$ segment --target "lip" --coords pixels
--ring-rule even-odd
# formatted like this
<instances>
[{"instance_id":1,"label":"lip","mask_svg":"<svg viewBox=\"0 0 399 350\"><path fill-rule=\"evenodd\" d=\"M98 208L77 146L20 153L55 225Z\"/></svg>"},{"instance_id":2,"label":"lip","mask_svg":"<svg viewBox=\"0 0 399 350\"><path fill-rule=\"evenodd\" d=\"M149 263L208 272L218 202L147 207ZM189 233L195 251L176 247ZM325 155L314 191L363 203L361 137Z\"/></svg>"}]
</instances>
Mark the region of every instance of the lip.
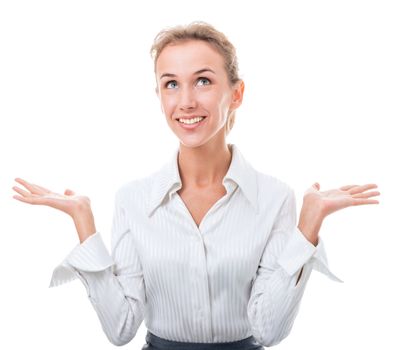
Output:
<instances>
[{"instance_id":1,"label":"lip","mask_svg":"<svg viewBox=\"0 0 399 350\"><path fill-rule=\"evenodd\" d=\"M207 118L208 117L204 116L206 117L199 122L194 124L185 124L178 121L180 120L176 119L176 121L183 129L188 130L192 130L196 129L200 127L206 122ZM193 116L189 118L193 118L196 116ZM182 116L181 118L183 118Z\"/></svg>"}]
</instances>

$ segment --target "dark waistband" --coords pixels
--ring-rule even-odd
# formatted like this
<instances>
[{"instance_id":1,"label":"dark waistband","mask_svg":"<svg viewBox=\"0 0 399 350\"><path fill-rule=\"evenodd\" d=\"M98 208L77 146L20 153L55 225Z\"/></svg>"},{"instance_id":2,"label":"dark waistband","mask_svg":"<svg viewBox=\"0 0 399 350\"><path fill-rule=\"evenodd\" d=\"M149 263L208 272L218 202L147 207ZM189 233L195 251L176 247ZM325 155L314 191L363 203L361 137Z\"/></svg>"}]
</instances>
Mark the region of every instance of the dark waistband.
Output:
<instances>
[{"instance_id":1,"label":"dark waistband","mask_svg":"<svg viewBox=\"0 0 399 350\"><path fill-rule=\"evenodd\" d=\"M146 340L148 344L153 345L156 349L163 350L181 350L185 349L200 350L226 350L230 349L243 350L257 350L264 349L256 340L253 336L240 340L231 342L211 343L205 343L183 342L173 341L164 339L155 335L147 330Z\"/></svg>"}]
</instances>

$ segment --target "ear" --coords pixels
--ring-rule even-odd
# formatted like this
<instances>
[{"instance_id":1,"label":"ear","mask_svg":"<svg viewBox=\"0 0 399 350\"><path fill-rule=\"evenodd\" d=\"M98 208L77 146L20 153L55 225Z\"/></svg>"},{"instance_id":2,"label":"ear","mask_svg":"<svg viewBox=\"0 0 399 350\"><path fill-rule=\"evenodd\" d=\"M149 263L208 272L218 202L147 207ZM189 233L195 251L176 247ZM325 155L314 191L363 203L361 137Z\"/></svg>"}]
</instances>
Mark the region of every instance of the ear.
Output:
<instances>
[{"instance_id":1,"label":"ear","mask_svg":"<svg viewBox=\"0 0 399 350\"><path fill-rule=\"evenodd\" d=\"M237 109L242 103L243 99L244 92L245 88L245 84L243 80L239 80L234 86L232 97L232 101L230 107L231 110Z\"/></svg>"}]
</instances>

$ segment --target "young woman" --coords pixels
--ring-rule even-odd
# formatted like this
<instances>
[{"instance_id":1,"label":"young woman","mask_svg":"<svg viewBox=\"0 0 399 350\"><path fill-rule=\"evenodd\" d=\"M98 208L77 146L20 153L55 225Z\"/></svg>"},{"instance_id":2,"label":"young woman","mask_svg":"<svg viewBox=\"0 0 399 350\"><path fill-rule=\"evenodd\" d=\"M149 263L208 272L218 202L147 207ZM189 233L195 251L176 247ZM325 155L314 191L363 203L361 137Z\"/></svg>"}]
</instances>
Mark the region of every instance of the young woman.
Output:
<instances>
[{"instance_id":1,"label":"young woman","mask_svg":"<svg viewBox=\"0 0 399 350\"><path fill-rule=\"evenodd\" d=\"M294 190L285 183L270 175L262 173L253 168L235 145L226 143L226 136L234 124L235 112L242 102L245 82L238 77L238 66L234 47L223 34L207 23L195 22L187 26L179 26L163 30L157 36L151 49L157 85L156 89L167 123L179 140L179 145L171 157L157 172L122 185L116 192L110 255L95 225L89 198L79 195L68 189L64 194L59 194L19 178L14 179L26 188L12 187L19 195L13 197L25 203L45 205L64 211L74 220L80 242L54 271L50 286L56 286L77 278L81 280L109 341L116 345L123 345L131 341L143 320L148 330L144 349L258 349L277 344L290 333L309 277L313 267L335 281L341 281L329 271L326 257L319 231L324 218L335 211L351 206L378 203L373 197L379 195L374 184L345 186L322 192L317 182L305 192L297 227Z\"/></svg>"}]
</instances>

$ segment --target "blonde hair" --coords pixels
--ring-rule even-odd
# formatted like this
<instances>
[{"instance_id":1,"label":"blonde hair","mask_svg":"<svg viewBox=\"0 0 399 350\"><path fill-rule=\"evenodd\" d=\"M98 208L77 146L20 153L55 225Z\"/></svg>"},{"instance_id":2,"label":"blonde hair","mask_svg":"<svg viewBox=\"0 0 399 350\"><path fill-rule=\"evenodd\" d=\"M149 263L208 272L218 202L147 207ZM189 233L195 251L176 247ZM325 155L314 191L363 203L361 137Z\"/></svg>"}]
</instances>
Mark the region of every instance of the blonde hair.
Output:
<instances>
[{"instance_id":1,"label":"blonde hair","mask_svg":"<svg viewBox=\"0 0 399 350\"><path fill-rule=\"evenodd\" d=\"M232 86L242 79L238 76L238 62L236 54L236 49L223 33L217 30L211 25L202 21L194 21L187 25L180 25L172 27L168 27L160 31L156 36L150 50L150 54L154 61L154 74L156 71L156 63L159 56L163 49L170 44L174 44L191 40L201 40L206 42L213 46L222 56L224 58L225 68L230 86ZM228 116L225 126L226 136L230 131L234 125L235 117L235 109Z\"/></svg>"}]
</instances>

